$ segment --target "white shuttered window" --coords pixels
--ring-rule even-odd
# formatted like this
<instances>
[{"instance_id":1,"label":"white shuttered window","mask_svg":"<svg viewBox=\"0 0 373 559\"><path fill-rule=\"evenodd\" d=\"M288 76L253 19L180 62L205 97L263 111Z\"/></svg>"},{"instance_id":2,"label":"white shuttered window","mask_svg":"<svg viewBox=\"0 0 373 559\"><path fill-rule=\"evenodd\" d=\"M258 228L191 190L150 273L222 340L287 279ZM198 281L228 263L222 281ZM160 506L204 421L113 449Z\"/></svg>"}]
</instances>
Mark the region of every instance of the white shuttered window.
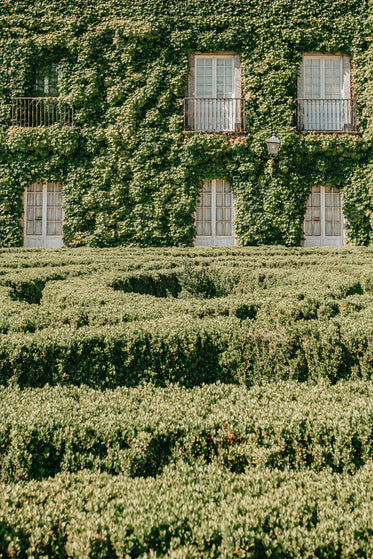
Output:
<instances>
[{"instance_id":1,"label":"white shuttered window","mask_svg":"<svg viewBox=\"0 0 373 559\"><path fill-rule=\"evenodd\" d=\"M354 110L351 104L350 95L350 64L348 56L336 55L324 55L315 53L304 55L301 66L298 81L298 127L302 130L314 131L343 132L353 124L355 117Z\"/></svg>"},{"instance_id":2,"label":"white shuttered window","mask_svg":"<svg viewBox=\"0 0 373 559\"><path fill-rule=\"evenodd\" d=\"M193 102L194 126L196 130L205 130L216 131L233 130L238 118L237 114L238 105L233 102L235 88L234 79L234 57L229 55L223 56L203 56L199 55L195 57L195 96L196 100Z\"/></svg>"}]
</instances>

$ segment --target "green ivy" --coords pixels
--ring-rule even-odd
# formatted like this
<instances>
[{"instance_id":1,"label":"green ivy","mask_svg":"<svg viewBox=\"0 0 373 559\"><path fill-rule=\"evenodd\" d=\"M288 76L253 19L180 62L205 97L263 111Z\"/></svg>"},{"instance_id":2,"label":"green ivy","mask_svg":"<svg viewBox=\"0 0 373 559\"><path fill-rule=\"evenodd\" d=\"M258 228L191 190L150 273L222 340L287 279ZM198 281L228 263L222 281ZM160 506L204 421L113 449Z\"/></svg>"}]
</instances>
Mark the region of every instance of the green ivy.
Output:
<instances>
[{"instance_id":1,"label":"green ivy","mask_svg":"<svg viewBox=\"0 0 373 559\"><path fill-rule=\"evenodd\" d=\"M369 244L372 236L373 168L373 57L372 10L367 1L347 0L250 0L216 0L213 11L206 0L189 0L176 4L170 1L80 0L40 0L32 5L24 0L3 0L0 9L0 245L17 246L22 245L22 193L26 185L38 180L57 180L65 183L65 242L69 245L113 246L133 244L141 246L191 245L195 234L193 215L202 179L226 178L232 185L236 207L235 228L240 244L272 244L299 245L302 237L302 224L308 195L313 185L328 184L342 190L348 239L351 244ZM188 71L188 54L219 51L235 51L241 56L243 89L247 100L247 133L243 136L220 134L183 134L182 103ZM294 121L297 74L302 53L313 51L328 53L342 52L351 57L352 81L358 104L359 135L297 134ZM33 84L35 64L59 62L58 90L76 109L76 127L9 128L10 97L28 95ZM281 153L273 165L269 164L265 139L274 132L282 139Z\"/></svg>"}]
</instances>

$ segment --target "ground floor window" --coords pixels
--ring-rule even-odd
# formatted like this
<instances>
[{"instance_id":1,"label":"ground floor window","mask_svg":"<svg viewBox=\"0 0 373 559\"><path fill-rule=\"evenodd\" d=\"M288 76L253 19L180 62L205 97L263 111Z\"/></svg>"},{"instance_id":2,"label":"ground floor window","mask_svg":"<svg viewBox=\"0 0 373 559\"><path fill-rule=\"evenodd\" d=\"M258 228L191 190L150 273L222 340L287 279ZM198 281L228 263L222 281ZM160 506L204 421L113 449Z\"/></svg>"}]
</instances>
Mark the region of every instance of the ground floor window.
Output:
<instances>
[{"instance_id":1,"label":"ground floor window","mask_svg":"<svg viewBox=\"0 0 373 559\"><path fill-rule=\"evenodd\" d=\"M340 192L335 188L328 186L317 186L313 187L308 200L304 223L304 247L328 246L341 247L344 245L344 221L342 209L342 201Z\"/></svg>"},{"instance_id":2,"label":"ground floor window","mask_svg":"<svg viewBox=\"0 0 373 559\"><path fill-rule=\"evenodd\" d=\"M234 245L233 217L234 213L233 196L230 184L225 180L213 180L204 182L197 204L196 211L196 231L195 246L219 246Z\"/></svg>"},{"instance_id":3,"label":"ground floor window","mask_svg":"<svg viewBox=\"0 0 373 559\"><path fill-rule=\"evenodd\" d=\"M63 247L63 224L62 191L63 187L61 183L52 182L38 183L31 184L25 191L24 198L24 247L57 248Z\"/></svg>"}]
</instances>

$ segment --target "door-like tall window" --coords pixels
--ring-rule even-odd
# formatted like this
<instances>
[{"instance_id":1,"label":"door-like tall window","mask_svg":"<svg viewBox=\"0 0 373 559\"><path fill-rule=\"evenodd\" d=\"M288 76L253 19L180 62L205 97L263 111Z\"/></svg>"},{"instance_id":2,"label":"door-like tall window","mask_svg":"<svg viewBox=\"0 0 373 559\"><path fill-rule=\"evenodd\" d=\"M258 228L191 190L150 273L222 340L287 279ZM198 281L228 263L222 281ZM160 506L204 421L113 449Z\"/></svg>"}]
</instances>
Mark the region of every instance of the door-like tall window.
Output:
<instances>
[{"instance_id":1,"label":"door-like tall window","mask_svg":"<svg viewBox=\"0 0 373 559\"><path fill-rule=\"evenodd\" d=\"M329 56L311 57L309 56L304 58L304 89L305 97L312 99L340 99L343 97L342 84L342 57Z\"/></svg>"},{"instance_id":2,"label":"door-like tall window","mask_svg":"<svg viewBox=\"0 0 373 559\"><path fill-rule=\"evenodd\" d=\"M32 127L45 126L51 126L55 124L66 125L70 126L74 124L74 109L68 101L59 96L58 85L58 63L52 63L48 65L40 63L35 69L34 80L30 92L31 96L23 97L15 97L11 99L11 118L12 126Z\"/></svg>"},{"instance_id":3,"label":"door-like tall window","mask_svg":"<svg viewBox=\"0 0 373 559\"><path fill-rule=\"evenodd\" d=\"M198 56L196 59L196 97L203 98L225 99L233 97L234 89L234 77L233 56L220 56L210 57Z\"/></svg>"},{"instance_id":4,"label":"door-like tall window","mask_svg":"<svg viewBox=\"0 0 373 559\"><path fill-rule=\"evenodd\" d=\"M234 74L233 57L222 56L220 57L196 57L196 74L195 95L196 99L195 104L195 130L201 130L221 131L234 129L234 106L231 101L234 96Z\"/></svg>"},{"instance_id":5,"label":"door-like tall window","mask_svg":"<svg viewBox=\"0 0 373 559\"><path fill-rule=\"evenodd\" d=\"M304 223L304 234L305 238L304 243L304 247L329 246L340 247L344 245L342 202L340 192L335 188L328 186L317 186L313 187L308 200Z\"/></svg>"},{"instance_id":6,"label":"door-like tall window","mask_svg":"<svg viewBox=\"0 0 373 559\"><path fill-rule=\"evenodd\" d=\"M342 132L356 131L356 110L355 103L350 97L350 67L348 57L340 55L328 55L316 54L314 55L304 55L298 80L297 121L298 129L309 131Z\"/></svg>"},{"instance_id":7,"label":"door-like tall window","mask_svg":"<svg viewBox=\"0 0 373 559\"><path fill-rule=\"evenodd\" d=\"M26 189L24 199L24 247L55 248L63 247L63 220L62 197L62 183L35 183L31 185Z\"/></svg>"},{"instance_id":8,"label":"door-like tall window","mask_svg":"<svg viewBox=\"0 0 373 559\"><path fill-rule=\"evenodd\" d=\"M233 195L229 183L224 180L204 181L204 183L197 203L196 212L196 233L195 246L222 246L234 244L233 220L234 207L233 206Z\"/></svg>"},{"instance_id":9,"label":"door-like tall window","mask_svg":"<svg viewBox=\"0 0 373 559\"><path fill-rule=\"evenodd\" d=\"M245 129L244 99L242 98L239 55L227 54L200 54L191 56L191 70L188 82L188 96L184 101L184 126L186 130L207 131L240 131Z\"/></svg>"}]
</instances>

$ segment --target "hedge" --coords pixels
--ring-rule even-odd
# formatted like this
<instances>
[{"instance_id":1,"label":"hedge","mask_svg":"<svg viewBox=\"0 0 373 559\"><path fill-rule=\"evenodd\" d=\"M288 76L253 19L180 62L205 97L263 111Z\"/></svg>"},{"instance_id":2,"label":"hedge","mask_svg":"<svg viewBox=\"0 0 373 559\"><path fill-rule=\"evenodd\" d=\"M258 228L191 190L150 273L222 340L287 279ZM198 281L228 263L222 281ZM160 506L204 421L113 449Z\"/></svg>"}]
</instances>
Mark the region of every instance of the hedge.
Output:
<instances>
[{"instance_id":1,"label":"hedge","mask_svg":"<svg viewBox=\"0 0 373 559\"><path fill-rule=\"evenodd\" d=\"M190 389L174 386L159 388L149 385L138 388L98 391L83 387L30 389L24 390L9 388L0 391L0 475L3 482L45 478L61 472L74 472L84 468L132 477L157 475L169 464L182 460L191 464L213 462L238 474L254 466L301 470L330 471L353 474L373 459L373 388L371 382L350 382L331 386L324 382L303 384L279 382L250 389L217 384Z\"/></svg>"},{"instance_id":2,"label":"hedge","mask_svg":"<svg viewBox=\"0 0 373 559\"><path fill-rule=\"evenodd\" d=\"M43 253L39 251L4 251L0 258L0 384L12 382L24 386L41 386L45 384L85 384L95 387L133 386L148 379L161 386L173 380L188 386L218 380L249 385L266 379L291 378L301 380L324 377L333 381L353 375L364 378L372 377L373 280L371 251L366 249L330 250L240 249L234 247L221 249L183 250L149 250L139 253L135 250L83 250Z\"/></svg>"},{"instance_id":3,"label":"hedge","mask_svg":"<svg viewBox=\"0 0 373 559\"><path fill-rule=\"evenodd\" d=\"M34 334L16 333L0 336L0 384L17 383L21 386L41 386L46 383L55 384L86 384L97 387L133 386L145 380L151 380L160 385L175 381L191 386L203 382L214 382L218 380L229 380L230 376L221 358L227 345L227 340L239 319L221 318L191 321L186 316L171 320L146 321L142 324L119 325L115 328L110 327L92 328L83 326L77 330L73 328L55 329L45 329Z\"/></svg>"},{"instance_id":4,"label":"hedge","mask_svg":"<svg viewBox=\"0 0 373 559\"><path fill-rule=\"evenodd\" d=\"M231 474L214 464L206 466L167 468L160 477L134 480L119 476L115 477L84 471L76 475L62 474L51 480L16 485L0 484L0 550L3 557L104 558L125 558L166 557L174 559L243 557L257 559L265 557L308 559L314 557L355 559L373 554L372 464L363 467L353 478L347 474L278 471L265 469L254 469L240 475Z\"/></svg>"},{"instance_id":5,"label":"hedge","mask_svg":"<svg viewBox=\"0 0 373 559\"><path fill-rule=\"evenodd\" d=\"M181 249L39 250L0 250L0 383L0 471L0 556L7 558L167 557L177 559L209 557L342 558L371 557L372 549L373 363L373 290L372 251L368 249L230 248Z\"/></svg>"},{"instance_id":6,"label":"hedge","mask_svg":"<svg viewBox=\"0 0 373 559\"><path fill-rule=\"evenodd\" d=\"M29 332L12 332L0 335L0 384L15 383L22 387L34 387L46 384L86 384L92 387L134 386L149 380L162 387L169 382L178 382L186 386L217 381L239 383L249 386L267 379L295 379L302 381L309 379L327 378L333 382L351 376L367 379L372 378L373 368L372 347L373 317L371 311L350 313L346 317L327 320L312 319L282 322L245 317L257 313L255 305L249 306L245 303L236 308L237 317L223 316L196 318L191 315L171 316L155 320L133 321L101 326L84 326L86 313L78 311L75 325L56 328L47 327L33 332L32 321L29 325ZM22 329L26 330L27 318L22 317ZM239 318L241 311L245 319Z\"/></svg>"}]
</instances>

